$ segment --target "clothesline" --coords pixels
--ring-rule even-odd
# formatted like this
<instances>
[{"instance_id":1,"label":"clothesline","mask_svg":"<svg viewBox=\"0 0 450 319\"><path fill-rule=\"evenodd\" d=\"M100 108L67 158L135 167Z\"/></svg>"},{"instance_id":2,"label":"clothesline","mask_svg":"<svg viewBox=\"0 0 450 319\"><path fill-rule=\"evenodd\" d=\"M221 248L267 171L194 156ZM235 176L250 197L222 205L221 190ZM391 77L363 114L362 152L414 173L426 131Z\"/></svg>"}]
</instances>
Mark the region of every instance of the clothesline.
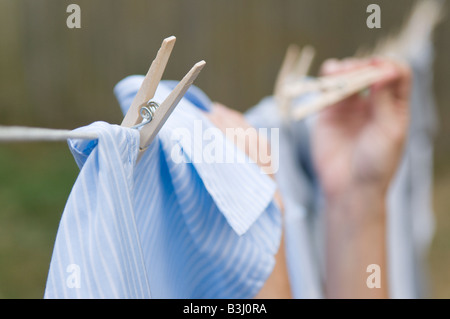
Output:
<instances>
[{"instance_id":1,"label":"clothesline","mask_svg":"<svg viewBox=\"0 0 450 319\"><path fill-rule=\"evenodd\" d=\"M0 142L42 141L63 141L69 139L97 139L98 135L94 133L90 132L77 132L70 130L59 129L37 128L17 126L0 126Z\"/></svg>"}]
</instances>

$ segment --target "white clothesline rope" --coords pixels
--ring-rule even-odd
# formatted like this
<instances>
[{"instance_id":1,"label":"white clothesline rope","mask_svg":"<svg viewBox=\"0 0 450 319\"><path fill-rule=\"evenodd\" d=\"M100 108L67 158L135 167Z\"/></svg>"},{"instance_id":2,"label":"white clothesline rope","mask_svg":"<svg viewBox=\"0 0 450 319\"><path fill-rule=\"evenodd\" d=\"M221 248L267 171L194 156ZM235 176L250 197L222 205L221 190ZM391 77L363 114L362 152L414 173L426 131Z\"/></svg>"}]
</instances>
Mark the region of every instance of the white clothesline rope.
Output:
<instances>
[{"instance_id":1,"label":"white clothesline rope","mask_svg":"<svg viewBox=\"0 0 450 319\"><path fill-rule=\"evenodd\" d=\"M98 135L94 133L89 132L75 132L71 130L55 129L41 128L37 128L17 126L0 126L0 143L5 142L48 141L64 141L68 139L97 139Z\"/></svg>"}]
</instances>

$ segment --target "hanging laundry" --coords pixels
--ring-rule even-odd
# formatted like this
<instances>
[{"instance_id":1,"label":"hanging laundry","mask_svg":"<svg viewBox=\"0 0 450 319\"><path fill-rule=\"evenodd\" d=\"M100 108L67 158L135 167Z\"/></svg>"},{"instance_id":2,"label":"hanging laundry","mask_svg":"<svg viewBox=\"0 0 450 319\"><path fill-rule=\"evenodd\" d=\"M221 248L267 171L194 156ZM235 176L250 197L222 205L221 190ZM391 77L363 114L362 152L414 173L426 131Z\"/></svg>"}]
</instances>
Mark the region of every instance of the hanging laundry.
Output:
<instances>
[{"instance_id":1,"label":"hanging laundry","mask_svg":"<svg viewBox=\"0 0 450 319\"><path fill-rule=\"evenodd\" d=\"M207 163L191 160L203 151L190 133L190 138L174 139L172 133L180 129L193 133L195 121L201 121L204 130L213 127L200 109L208 109L210 101L199 89L191 87L160 131L157 138L146 150L140 161L136 164L139 147L139 134L137 130L99 122L78 130L82 132L94 132L99 135L98 140L69 140L69 146L81 170L64 209L57 235L44 298L252 298L260 290L274 267L274 256L279 248L282 228L280 211L273 200L276 185L256 164L247 160L237 163ZM141 76L132 76L118 82L115 93L125 114L143 80ZM161 82L154 97L154 101L161 101L170 93L173 82ZM223 136L225 151L232 151L242 158L247 157ZM174 162L173 151L188 159L183 162Z\"/></svg>"},{"instance_id":2,"label":"hanging laundry","mask_svg":"<svg viewBox=\"0 0 450 319\"><path fill-rule=\"evenodd\" d=\"M425 298L428 292L426 259L434 231L434 218L431 202L433 139L436 121L434 100L432 91L433 65L432 25L430 21L429 31L423 33L423 38L411 37L410 42L396 41L403 44L401 57L411 66L413 73L413 83L411 101L411 125L402 161L392 182L387 199L388 233L388 255L390 298ZM278 101L273 97L267 97L247 112L246 117L250 124L258 128L280 128L280 159L279 170L276 177L285 205L285 225L288 262L295 298L324 298L325 246L325 226L322 197L311 158L310 137L315 119L314 115L303 121L297 121L284 118L280 111ZM297 105L319 98L318 93L309 93L297 98L292 104ZM380 52L375 53L386 55L393 52Z\"/></svg>"}]
</instances>

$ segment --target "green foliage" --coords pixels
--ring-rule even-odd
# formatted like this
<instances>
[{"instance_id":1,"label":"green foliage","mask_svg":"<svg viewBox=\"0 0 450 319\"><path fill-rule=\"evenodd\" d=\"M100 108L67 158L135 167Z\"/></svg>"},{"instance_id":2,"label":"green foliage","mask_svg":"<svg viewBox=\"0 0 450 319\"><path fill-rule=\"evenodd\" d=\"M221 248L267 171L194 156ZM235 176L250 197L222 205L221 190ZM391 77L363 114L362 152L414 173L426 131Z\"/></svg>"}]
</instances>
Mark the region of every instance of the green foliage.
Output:
<instances>
[{"instance_id":1,"label":"green foliage","mask_svg":"<svg viewBox=\"0 0 450 319\"><path fill-rule=\"evenodd\" d=\"M54 241L59 222L65 203L78 173L78 170L67 147L64 143L56 144L24 144L12 145L0 144L0 282L0 298L42 298Z\"/></svg>"}]
</instances>

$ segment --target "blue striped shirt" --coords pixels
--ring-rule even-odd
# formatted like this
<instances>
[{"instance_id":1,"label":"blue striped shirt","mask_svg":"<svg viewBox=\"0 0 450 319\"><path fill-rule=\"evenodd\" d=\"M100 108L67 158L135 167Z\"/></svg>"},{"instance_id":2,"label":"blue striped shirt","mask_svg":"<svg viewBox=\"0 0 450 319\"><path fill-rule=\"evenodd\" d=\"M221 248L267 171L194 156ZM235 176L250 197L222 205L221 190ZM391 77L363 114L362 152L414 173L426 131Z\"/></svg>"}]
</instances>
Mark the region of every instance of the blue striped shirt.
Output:
<instances>
[{"instance_id":1,"label":"blue striped shirt","mask_svg":"<svg viewBox=\"0 0 450 319\"><path fill-rule=\"evenodd\" d=\"M201 121L203 130L214 127L199 109L208 109L208 99L193 87L185 96L163 127L140 161L136 164L140 137L136 130L100 122L78 129L97 132L98 140L69 140L70 149L81 170L69 197L60 222L49 271L44 298L252 298L260 290L273 268L281 237L281 215L273 200L276 184L222 135L221 139L225 149L247 160L234 163L218 163L194 160L203 155L203 145L195 138L194 123ZM114 89L124 112L126 112L143 77L130 77L123 80ZM170 91L171 82L163 83L158 88L154 100L161 103ZM175 139L172 133L180 129L192 133L186 138ZM186 160L182 162L174 161L174 150Z\"/></svg>"}]
</instances>

